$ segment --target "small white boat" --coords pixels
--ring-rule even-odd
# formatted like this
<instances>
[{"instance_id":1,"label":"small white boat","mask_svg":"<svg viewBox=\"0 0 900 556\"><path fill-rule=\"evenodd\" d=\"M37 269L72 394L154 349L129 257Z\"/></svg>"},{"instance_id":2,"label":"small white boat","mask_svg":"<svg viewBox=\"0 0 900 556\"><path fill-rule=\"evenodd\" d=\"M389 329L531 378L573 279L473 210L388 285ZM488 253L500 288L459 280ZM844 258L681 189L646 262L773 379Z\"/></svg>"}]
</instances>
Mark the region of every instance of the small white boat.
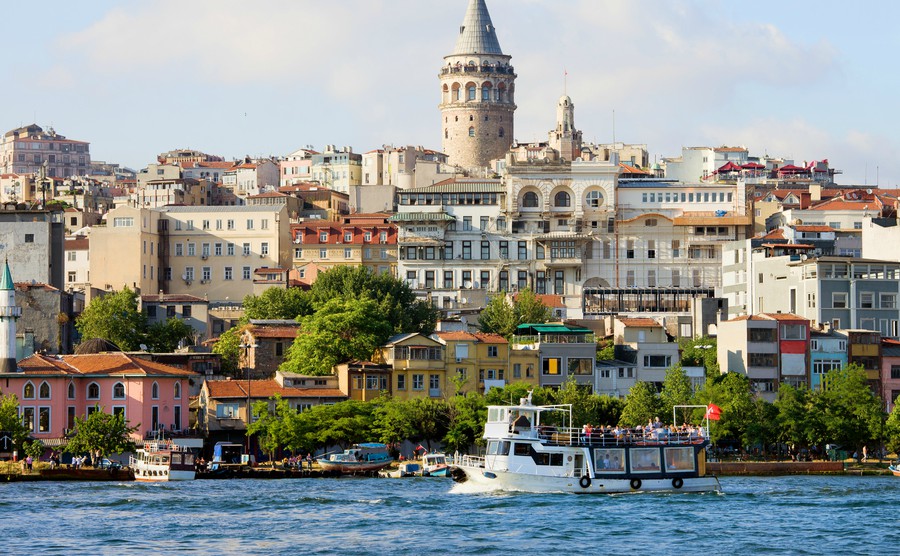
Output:
<instances>
[{"instance_id":1,"label":"small white boat","mask_svg":"<svg viewBox=\"0 0 900 556\"><path fill-rule=\"evenodd\" d=\"M362 474L375 472L390 465L393 461L385 444L375 443L361 443L337 454L332 454L326 459L319 459L318 463L323 470L331 472L338 472L344 474Z\"/></svg>"},{"instance_id":2,"label":"small white boat","mask_svg":"<svg viewBox=\"0 0 900 556\"><path fill-rule=\"evenodd\" d=\"M149 441L130 458L130 465L136 481L151 482L182 481L195 479L195 457L193 452L167 441Z\"/></svg>"},{"instance_id":3,"label":"small white boat","mask_svg":"<svg viewBox=\"0 0 900 556\"><path fill-rule=\"evenodd\" d=\"M385 474L388 477L395 478L414 477L422 476L423 472L421 463L417 461L405 461L400 463L397 470L391 471Z\"/></svg>"},{"instance_id":4,"label":"small white boat","mask_svg":"<svg viewBox=\"0 0 900 556\"><path fill-rule=\"evenodd\" d=\"M446 455L442 453L425 453L423 456L423 476L430 477L445 477L449 475L449 467Z\"/></svg>"},{"instance_id":5,"label":"small white boat","mask_svg":"<svg viewBox=\"0 0 900 556\"><path fill-rule=\"evenodd\" d=\"M583 435L583 429L571 427L571 405L533 406L529 395L516 406L489 406L484 435L487 445L486 456L458 456L453 459L450 475L458 482L469 482L485 489L529 492L610 493L651 492L717 492L721 490L717 478L706 474L705 450L709 440L698 435L680 434L649 436L619 436L611 434ZM568 426L542 426L542 417L549 412L562 412L563 420Z\"/></svg>"},{"instance_id":6,"label":"small white boat","mask_svg":"<svg viewBox=\"0 0 900 556\"><path fill-rule=\"evenodd\" d=\"M900 463L896 463L888 467L894 476L896 476L900 477Z\"/></svg>"}]
</instances>

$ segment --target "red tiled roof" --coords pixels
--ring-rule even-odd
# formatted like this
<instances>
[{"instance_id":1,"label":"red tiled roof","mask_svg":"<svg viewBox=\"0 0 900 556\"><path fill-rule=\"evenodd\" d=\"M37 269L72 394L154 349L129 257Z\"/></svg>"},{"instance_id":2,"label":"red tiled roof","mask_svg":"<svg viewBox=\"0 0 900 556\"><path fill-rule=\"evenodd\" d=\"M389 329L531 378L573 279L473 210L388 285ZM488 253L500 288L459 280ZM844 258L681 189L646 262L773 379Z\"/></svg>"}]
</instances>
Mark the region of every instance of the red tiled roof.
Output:
<instances>
[{"instance_id":1,"label":"red tiled roof","mask_svg":"<svg viewBox=\"0 0 900 556\"><path fill-rule=\"evenodd\" d=\"M250 398L271 398L277 394L284 398L312 398L316 397L339 398L347 397L341 390L332 388L306 388L284 387L280 385L273 379L266 380L252 380L249 384ZM206 382L211 398L217 399L228 398L236 398L247 399L248 382L240 380L219 380Z\"/></svg>"},{"instance_id":2,"label":"red tiled roof","mask_svg":"<svg viewBox=\"0 0 900 556\"><path fill-rule=\"evenodd\" d=\"M473 335L481 342L487 344L508 344L508 341L502 336L498 334L492 333L474 333Z\"/></svg>"},{"instance_id":3,"label":"red tiled roof","mask_svg":"<svg viewBox=\"0 0 900 556\"><path fill-rule=\"evenodd\" d=\"M767 243L762 245L762 247L773 248L778 248L801 249L811 249L815 247L807 244L797 244L787 243L781 244Z\"/></svg>"},{"instance_id":4,"label":"red tiled roof","mask_svg":"<svg viewBox=\"0 0 900 556\"><path fill-rule=\"evenodd\" d=\"M249 332L256 338L271 338L275 339L282 338L296 338L296 337L300 331L299 322L297 326L252 326Z\"/></svg>"},{"instance_id":5,"label":"red tiled roof","mask_svg":"<svg viewBox=\"0 0 900 556\"><path fill-rule=\"evenodd\" d=\"M808 321L808 319L798 315L790 313L763 313L762 316L778 321Z\"/></svg>"},{"instance_id":6,"label":"red tiled roof","mask_svg":"<svg viewBox=\"0 0 900 556\"><path fill-rule=\"evenodd\" d=\"M64 250L85 250L89 249L89 238L85 237L79 237L75 239L66 240L64 243Z\"/></svg>"},{"instance_id":7,"label":"red tiled roof","mask_svg":"<svg viewBox=\"0 0 900 556\"><path fill-rule=\"evenodd\" d=\"M773 230L767 234L760 239L786 239L784 235L784 231L780 228Z\"/></svg>"},{"instance_id":8,"label":"red tiled roof","mask_svg":"<svg viewBox=\"0 0 900 556\"><path fill-rule=\"evenodd\" d=\"M110 375L175 376L197 376L198 373L148 360L129 356L123 353L105 353L101 354L77 355L67 355L56 358L35 354L19 362L18 366L29 371L33 370L47 372L55 374Z\"/></svg>"},{"instance_id":9,"label":"red tiled roof","mask_svg":"<svg viewBox=\"0 0 900 556\"><path fill-rule=\"evenodd\" d=\"M662 328L662 326L653 319L649 318L635 318L621 317L616 319L621 322L627 327L643 327Z\"/></svg>"},{"instance_id":10,"label":"red tiled roof","mask_svg":"<svg viewBox=\"0 0 900 556\"><path fill-rule=\"evenodd\" d=\"M477 337L470 333L463 331L450 331L446 332L436 332L435 335L445 341L477 341Z\"/></svg>"},{"instance_id":11,"label":"red tiled roof","mask_svg":"<svg viewBox=\"0 0 900 556\"><path fill-rule=\"evenodd\" d=\"M15 289L19 291L35 290L40 289L47 291L58 291L57 288L45 283L39 282L15 282L14 285Z\"/></svg>"}]
</instances>

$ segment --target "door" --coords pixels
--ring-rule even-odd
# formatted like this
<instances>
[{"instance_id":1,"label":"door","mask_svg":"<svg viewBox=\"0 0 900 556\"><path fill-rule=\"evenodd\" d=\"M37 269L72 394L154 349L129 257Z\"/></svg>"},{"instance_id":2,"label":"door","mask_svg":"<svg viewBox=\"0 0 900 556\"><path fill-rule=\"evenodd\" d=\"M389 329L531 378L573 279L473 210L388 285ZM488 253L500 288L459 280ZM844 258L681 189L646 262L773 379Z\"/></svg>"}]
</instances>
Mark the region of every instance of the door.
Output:
<instances>
[{"instance_id":1,"label":"door","mask_svg":"<svg viewBox=\"0 0 900 556\"><path fill-rule=\"evenodd\" d=\"M581 453L576 453L574 460L574 471L573 476L577 478L581 477L584 473L584 455Z\"/></svg>"}]
</instances>

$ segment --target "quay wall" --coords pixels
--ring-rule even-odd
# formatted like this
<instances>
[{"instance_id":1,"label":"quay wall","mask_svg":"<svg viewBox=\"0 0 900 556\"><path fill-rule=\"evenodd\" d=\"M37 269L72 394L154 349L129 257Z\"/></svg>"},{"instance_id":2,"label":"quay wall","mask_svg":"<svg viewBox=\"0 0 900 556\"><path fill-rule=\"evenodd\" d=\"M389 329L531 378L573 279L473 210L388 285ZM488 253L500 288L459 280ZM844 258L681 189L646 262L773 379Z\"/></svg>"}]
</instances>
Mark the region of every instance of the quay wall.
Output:
<instances>
[{"instance_id":1,"label":"quay wall","mask_svg":"<svg viewBox=\"0 0 900 556\"><path fill-rule=\"evenodd\" d=\"M781 475L804 474L828 474L844 472L844 463L840 461L815 461L811 462L707 462L707 472L718 475Z\"/></svg>"}]
</instances>

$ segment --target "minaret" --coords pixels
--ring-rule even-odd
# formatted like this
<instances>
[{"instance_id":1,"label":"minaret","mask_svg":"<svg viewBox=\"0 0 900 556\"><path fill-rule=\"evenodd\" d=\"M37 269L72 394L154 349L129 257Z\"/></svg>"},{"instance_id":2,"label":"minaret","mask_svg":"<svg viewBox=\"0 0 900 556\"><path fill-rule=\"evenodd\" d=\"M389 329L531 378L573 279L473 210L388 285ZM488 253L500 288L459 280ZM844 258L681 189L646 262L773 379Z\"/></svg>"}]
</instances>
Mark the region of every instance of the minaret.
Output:
<instances>
[{"instance_id":1,"label":"minaret","mask_svg":"<svg viewBox=\"0 0 900 556\"><path fill-rule=\"evenodd\" d=\"M575 130L574 119L574 105L571 98L564 94L558 101L557 110L557 122L556 129L549 133L549 142L550 146L559 152L561 158L570 161L581 155L582 139L582 132Z\"/></svg>"},{"instance_id":2,"label":"minaret","mask_svg":"<svg viewBox=\"0 0 900 556\"><path fill-rule=\"evenodd\" d=\"M16 321L21 315L21 309L15 304L15 287L11 275L10 267L7 259L0 283L0 372L15 372L17 367L16 350Z\"/></svg>"},{"instance_id":3,"label":"minaret","mask_svg":"<svg viewBox=\"0 0 900 556\"><path fill-rule=\"evenodd\" d=\"M440 77L442 92L440 108L442 121L442 149L449 159L449 163L467 169L486 167L491 160L504 157L514 139L514 83L516 76L510 62L511 57L503 54L484 0L470 0L453 53L445 57Z\"/></svg>"}]
</instances>

